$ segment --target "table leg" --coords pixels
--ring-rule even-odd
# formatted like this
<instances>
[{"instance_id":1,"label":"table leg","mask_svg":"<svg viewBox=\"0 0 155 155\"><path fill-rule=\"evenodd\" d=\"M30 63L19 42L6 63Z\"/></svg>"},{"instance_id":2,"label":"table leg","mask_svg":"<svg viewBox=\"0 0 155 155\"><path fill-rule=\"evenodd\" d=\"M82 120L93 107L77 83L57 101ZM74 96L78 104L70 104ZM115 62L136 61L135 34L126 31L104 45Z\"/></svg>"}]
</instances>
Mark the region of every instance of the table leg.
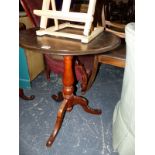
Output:
<instances>
[{"instance_id":1,"label":"table leg","mask_svg":"<svg viewBox=\"0 0 155 155\"><path fill-rule=\"evenodd\" d=\"M20 97L25 100L32 100L36 97L34 95L28 96L25 95L23 89L19 88L19 97Z\"/></svg>"},{"instance_id":2,"label":"table leg","mask_svg":"<svg viewBox=\"0 0 155 155\"><path fill-rule=\"evenodd\" d=\"M60 106L57 114L57 118L54 129L52 133L47 142L46 146L49 146L47 147L51 146L54 141L57 134L62 124L63 118L66 111L67 106L67 102L65 99L61 104Z\"/></svg>"},{"instance_id":3,"label":"table leg","mask_svg":"<svg viewBox=\"0 0 155 155\"><path fill-rule=\"evenodd\" d=\"M55 95L55 94L51 96L53 100L57 101L55 102L59 102L63 101L64 97L63 99L63 93L62 92L58 92L58 95Z\"/></svg>"},{"instance_id":4,"label":"table leg","mask_svg":"<svg viewBox=\"0 0 155 155\"><path fill-rule=\"evenodd\" d=\"M54 141L56 136L59 131L59 130L61 127L64 115L66 111L71 111L73 107L73 106L78 104L82 106L85 111L89 113L98 115L101 114L101 110L95 109L90 108L86 99L82 97L78 96L77 96L73 94L74 90L73 83L74 85L74 77L72 67L72 62L73 56L64 56L64 68L63 83L63 88L62 93L63 91L63 98L64 98L59 108L55 125L54 129L46 144L48 147L51 146Z\"/></svg>"},{"instance_id":5,"label":"table leg","mask_svg":"<svg viewBox=\"0 0 155 155\"><path fill-rule=\"evenodd\" d=\"M85 68L83 64L81 64L81 62L77 59L75 63L75 70L78 70L80 73L82 77L80 78L82 78L81 83L81 92L83 96L85 93L86 93L88 80L88 75L89 77L88 73L87 73ZM58 92L58 93L51 96L52 99L58 102L64 101L63 100L63 92Z\"/></svg>"}]
</instances>

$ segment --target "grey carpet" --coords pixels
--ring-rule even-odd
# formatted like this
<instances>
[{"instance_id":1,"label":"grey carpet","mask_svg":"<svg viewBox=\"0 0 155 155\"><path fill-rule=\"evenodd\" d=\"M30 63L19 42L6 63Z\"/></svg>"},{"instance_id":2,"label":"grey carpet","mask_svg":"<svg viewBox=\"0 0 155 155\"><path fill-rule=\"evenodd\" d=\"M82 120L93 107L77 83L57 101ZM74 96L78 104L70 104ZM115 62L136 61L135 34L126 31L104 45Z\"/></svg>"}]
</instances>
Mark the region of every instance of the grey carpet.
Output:
<instances>
[{"instance_id":1,"label":"grey carpet","mask_svg":"<svg viewBox=\"0 0 155 155\"><path fill-rule=\"evenodd\" d=\"M73 110L69 113L67 112L61 129L56 138L56 139L51 148L47 148L45 145L48 138L54 126L55 121L57 113L60 103L57 103L50 98L51 94L56 94L61 88L62 86L61 77L51 73L51 81L49 82L46 80L44 74L39 75L32 83L32 90L25 90L26 95L34 94L36 98L32 101L26 101L19 99L20 116L19 114L20 121L20 138L19 143L20 155L117 155L117 152L114 152L112 146L112 117L115 106L120 97L122 84L123 74L124 70L119 68L107 65L101 65L100 69L94 84L92 88L84 95L89 101L89 106L102 109L102 115L99 116L86 113L79 105L74 106ZM77 84L78 89L77 94L80 95L80 88Z\"/></svg>"}]
</instances>

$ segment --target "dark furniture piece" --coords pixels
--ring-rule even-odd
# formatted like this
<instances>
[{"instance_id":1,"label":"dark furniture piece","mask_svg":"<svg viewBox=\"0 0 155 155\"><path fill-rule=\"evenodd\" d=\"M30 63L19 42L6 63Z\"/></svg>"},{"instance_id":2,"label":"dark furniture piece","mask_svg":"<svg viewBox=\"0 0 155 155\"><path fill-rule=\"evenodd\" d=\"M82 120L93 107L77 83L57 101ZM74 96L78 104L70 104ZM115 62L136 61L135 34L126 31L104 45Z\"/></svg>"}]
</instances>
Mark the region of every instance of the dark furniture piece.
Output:
<instances>
[{"instance_id":1,"label":"dark furniture piece","mask_svg":"<svg viewBox=\"0 0 155 155\"><path fill-rule=\"evenodd\" d=\"M116 36L108 32L104 32L101 34L88 44L83 44L79 42L74 40L55 37L44 36L42 37L36 36L36 29L32 28L34 29L24 30L26 31L21 31L19 37L20 46L27 49L31 49L35 52L37 52L50 55L59 55L63 56L64 65L63 80L62 78L63 83L63 87L62 90L63 94L63 98L64 98L59 108L57 115L57 117L54 129L47 142L46 146L51 146L62 124L64 116L66 111L71 111L73 107L73 106L78 104L82 106L85 111L92 114L101 114L101 110L95 109L93 109L88 106L88 102L85 98L80 96L76 96L74 92L74 79L75 81L74 72L74 57L80 55L87 55L103 53L109 51L110 51L120 45L120 39Z\"/></svg>"},{"instance_id":2,"label":"dark furniture piece","mask_svg":"<svg viewBox=\"0 0 155 155\"><path fill-rule=\"evenodd\" d=\"M119 22L125 24L126 24L130 22L134 22L135 20L135 0L129 0L125 1L121 0L120 1L114 0L98 0L100 4L103 2L105 7L105 11L106 19L114 22Z\"/></svg>"},{"instance_id":3,"label":"dark furniture piece","mask_svg":"<svg viewBox=\"0 0 155 155\"><path fill-rule=\"evenodd\" d=\"M32 100L36 97L34 95L28 96L25 95L24 92L23 88L19 88L19 97L25 100ZM23 30L27 29L26 28L25 24L21 23L19 23L19 31ZM19 50L19 52L20 52L20 51ZM20 66L20 63L19 64Z\"/></svg>"}]
</instances>

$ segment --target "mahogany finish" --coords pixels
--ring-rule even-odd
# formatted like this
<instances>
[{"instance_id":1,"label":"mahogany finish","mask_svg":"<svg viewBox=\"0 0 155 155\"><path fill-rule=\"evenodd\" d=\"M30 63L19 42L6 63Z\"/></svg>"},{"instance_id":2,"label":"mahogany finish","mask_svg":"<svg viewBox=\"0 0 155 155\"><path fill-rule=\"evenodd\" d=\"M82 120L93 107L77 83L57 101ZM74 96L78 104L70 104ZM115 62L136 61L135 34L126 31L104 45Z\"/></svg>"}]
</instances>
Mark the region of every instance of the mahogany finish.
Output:
<instances>
[{"instance_id":1,"label":"mahogany finish","mask_svg":"<svg viewBox=\"0 0 155 155\"><path fill-rule=\"evenodd\" d=\"M93 109L92 109L89 107L88 106L87 100L82 97L76 96L73 94L74 90L73 83L74 85L74 77L72 69L72 60L73 56L64 56L64 67L63 84L63 94L64 100L62 102L57 114L57 118L55 126L53 131L48 140L46 145L49 147L50 146L51 146L54 141L55 138L61 126L64 115L66 111L71 111L74 105L77 104L81 105L86 112L94 114L101 114L101 110Z\"/></svg>"},{"instance_id":2,"label":"mahogany finish","mask_svg":"<svg viewBox=\"0 0 155 155\"><path fill-rule=\"evenodd\" d=\"M64 116L66 111L71 111L73 107L73 106L78 104L81 105L84 110L85 111L89 113L97 115L101 114L101 110L97 109L93 109L88 106L88 101L84 98L80 96L76 96L73 92L74 92L74 80L73 67L74 63L73 62L73 56L82 55L103 53L111 50L117 47L120 43L120 39L116 36L108 32L104 32L88 44L83 44L80 42L70 39L64 39L62 38L45 36L39 37L35 34L36 29L31 29L24 31L20 32L19 42L21 47L30 49L41 53L57 55L63 55L64 60L64 64L63 85L62 91L63 95L63 100L59 108L56 121L55 126L52 133L49 138L46 145L51 146L54 141L56 136L58 133L63 121Z\"/></svg>"},{"instance_id":3,"label":"mahogany finish","mask_svg":"<svg viewBox=\"0 0 155 155\"><path fill-rule=\"evenodd\" d=\"M87 88L88 78L88 77L90 73L91 67L87 65L85 56L80 56L78 57L76 57L74 61L75 61L75 65L74 66L76 81L80 81L79 82L81 86L81 93L85 92ZM45 54L44 56L45 60L45 68L46 68L45 70L47 79L50 81L50 75L51 71L57 74L63 75L64 68L63 57L64 56L54 56L49 55ZM52 97L53 99L57 101L58 100L56 96ZM85 57L82 60L81 62L81 57ZM59 97L63 96L60 94L58 94ZM55 61L53 58L55 58L56 57ZM83 62L84 64L81 63ZM87 57L89 57L88 55ZM80 58L80 61L79 59Z\"/></svg>"},{"instance_id":4,"label":"mahogany finish","mask_svg":"<svg viewBox=\"0 0 155 155\"><path fill-rule=\"evenodd\" d=\"M31 28L33 29L24 30L19 34L20 46L24 48L30 49L44 54L61 55L83 55L94 54L98 54L113 50L115 48L120 45L120 39L116 36L108 32L104 32L98 36L88 44L84 44L79 41L76 41L72 39L61 38L57 37L47 36L36 36L36 28Z\"/></svg>"}]
</instances>

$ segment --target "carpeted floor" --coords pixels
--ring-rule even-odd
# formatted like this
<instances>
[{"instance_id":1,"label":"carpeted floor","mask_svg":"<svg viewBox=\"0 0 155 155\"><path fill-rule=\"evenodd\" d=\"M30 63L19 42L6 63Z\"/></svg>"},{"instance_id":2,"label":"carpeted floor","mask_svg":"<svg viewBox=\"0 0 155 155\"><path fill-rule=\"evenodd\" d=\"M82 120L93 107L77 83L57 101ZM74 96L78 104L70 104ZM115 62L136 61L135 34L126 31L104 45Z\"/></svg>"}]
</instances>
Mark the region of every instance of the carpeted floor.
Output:
<instances>
[{"instance_id":1,"label":"carpeted floor","mask_svg":"<svg viewBox=\"0 0 155 155\"><path fill-rule=\"evenodd\" d=\"M46 80L44 74L42 74L35 79L32 83L32 90L25 90L25 95L35 95L35 99L31 101L25 101L19 98L20 118L20 155L117 155L117 152L114 152L112 148L112 117L115 105L120 98L122 84L123 74L124 70L119 68L107 65L101 65L98 75L94 84L90 90L84 95L89 101L89 106L102 109L102 115L99 116L86 113L80 106L74 106L72 112L66 113L64 121L54 143L51 148L46 148L46 141L51 133L53 129L57 113L60 103L57 103L50 98L51 94L55 94L61 89L62 85L60 76L55 75L51 73L51 81L49 82ZM78 89L77 94L80 95L80 88L77 84Z\"/></svg>"}]
</instances>

